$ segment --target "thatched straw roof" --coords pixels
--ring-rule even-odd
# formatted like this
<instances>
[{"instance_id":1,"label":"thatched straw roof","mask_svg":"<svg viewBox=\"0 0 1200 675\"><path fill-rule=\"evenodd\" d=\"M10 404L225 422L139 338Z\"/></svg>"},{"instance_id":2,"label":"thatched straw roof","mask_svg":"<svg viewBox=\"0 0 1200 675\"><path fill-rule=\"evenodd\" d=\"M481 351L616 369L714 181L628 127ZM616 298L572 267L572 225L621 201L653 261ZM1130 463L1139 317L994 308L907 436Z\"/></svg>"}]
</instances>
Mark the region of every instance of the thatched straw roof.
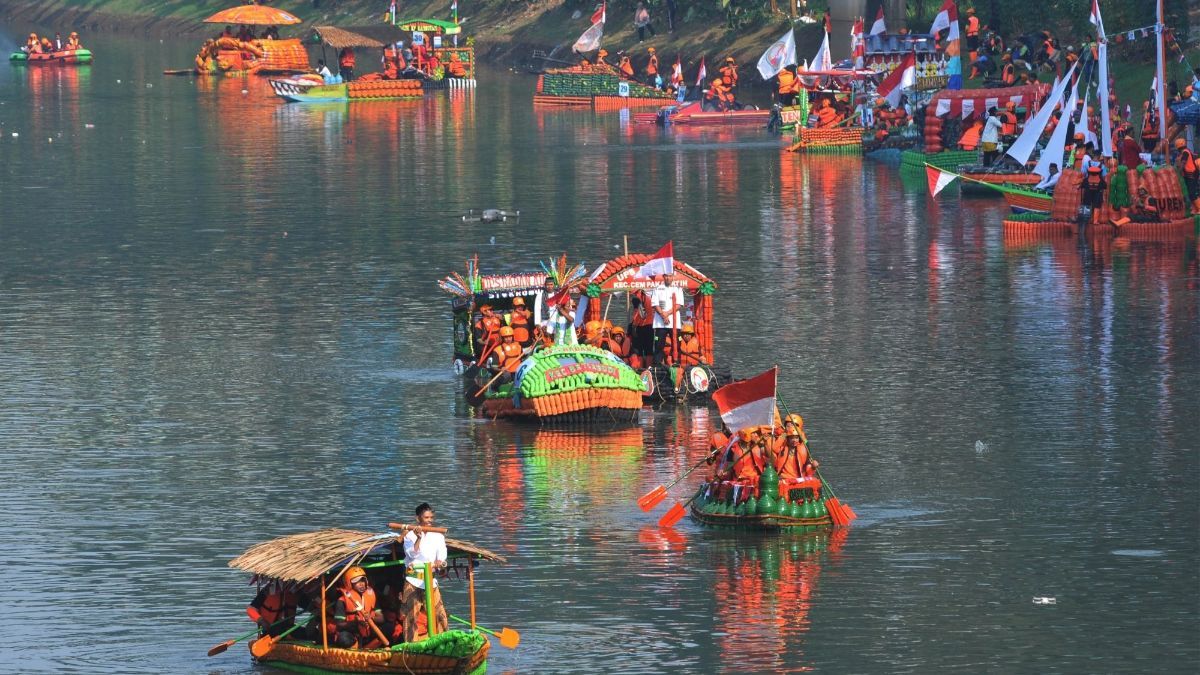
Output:
<instances>
[{"instance_id":1,"label":"thatched straw roof","mask_svg":"<svg viewBox=\"0 0 1200 675\"><path fill-rule=\"evenodd\" d=\"M290 535L255 545L227 564L231 567L261 576L289 581L305 582L380 547L389 547L405 534L395 532L380 534L369 532L338 529L325 529L320 531ZM501 563L506 562L504 557L470 543L447 538L446 543L449 554L471 554L483 559Z\"/></svg>"},{"instance_id":2,"label":"thatched straw roof","mask_svg":"<svg viewBox=\"0 0 1200 675\"><path fill-rule=\"evenodd\" d=\"M331 26L317 26L312 29L322 41L335 49L350 48L384 48L386 43L348 30Z\"/></svg>"}]
</instances>

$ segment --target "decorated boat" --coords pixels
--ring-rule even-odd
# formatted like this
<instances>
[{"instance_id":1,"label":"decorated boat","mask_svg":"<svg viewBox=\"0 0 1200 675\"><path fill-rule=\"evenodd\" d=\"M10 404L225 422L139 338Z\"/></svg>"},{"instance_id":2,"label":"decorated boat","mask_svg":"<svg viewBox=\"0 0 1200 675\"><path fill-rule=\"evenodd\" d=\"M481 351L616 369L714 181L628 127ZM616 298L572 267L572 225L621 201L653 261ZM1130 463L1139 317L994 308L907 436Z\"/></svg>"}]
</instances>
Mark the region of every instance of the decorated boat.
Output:
<instances>
[{"instance_id":1,"label":"decorated boat","mask_svg":"<svg viewBox=\"0 0 1200 675\"><path fill-rule=\"evenodd\" d=\"M422 19L393 20L393 25L400 31L410 34L421 34L425 43L418 54L414 54L414 62L411 66L424 74L427 81L426 90L447 89L475 89L477 79L477 65L473 38L469 37L462 44L458 44L462 29L457 17L457 2L452 7L452 20Z\"/></svg>"},{"instance_id":2,"label":"decorated boat","mask_svg":"<svg viewBox=\"0 0 1200 675\"><path fill-rule=\"evenodd\" d=\"M228 28L235 25L246 26L274 26L299 24L302 20L286 11L263 5L250 4L228 8L205 18L204 23L226 25L227 31L203 43L194 59L194 68L184 70L167 70L164 74L177 75L188 74L237 76L251 74L264 75L302 73L310 70L308 54L301 40L246 36L244 40L231 35Z\"/></svg>"},{"instance_id":3,"label":"decorated boat","mask_svg":"<svg viewBox=\"0 0 1200 675\"><path fill-rule=\"evenodd\" d=\"M771 111L749 107L739 110L704 110L701 101L692 101L678 106L667 106L660 110L656 117L657 123L662 124L688 125L692 126L715 125L740 125L765 126L771 116Z\"/></svg>"},{"instance_id":4,"label":"decorated boat","mask_svg":"<svg viewBox=\"0 0 1200 675\"><path fill-rule=\"evenodd\" d=\"M850 116L842 122L824 127L808 127L808 121L812 112L826 105L849 109L854 106L856 98L865 96L867 91L874 88L875 73L869 70L850 70L811 71L803 70L797 72L797 82L798 88L793 105L781 108L779 112L779 129L784 132L792 132L792 142L787 150L794 152L815 153L847 153L858 154L862 153L864 136L867 132L859 121Z\"/></svg>"},{"instance_id":5,"label":"decorated boat","mask_svg":"<svg viewBox=\"0 0 1200 675\"><path fill-rule=\"evenodd\" d=\"M254 546L230 562L229 566L252 574L260 587L273 584L298 598L312 599L311 606L297 608L310 614L294 620L294 625L276 635L258 636L257 632L218 645L209 651L210 656L221 653L238 640L256 636L250 644L251 654L260 665L301 672L439 674L484 674L490 643L485 633L499 637L502 645L512 648L519 642L519 635L508 627L497 633L475 624L475 568L479 561L505 563L504 557L467 542L446 538L447 566L436 573L442 579L465 578L469 587L469 620L449 617L467 627L439 632L427 592L426 601L427 613L417 623L415 641L405 642L399 637L390 639L372 622L376 637L366 648L343 648L330 645L330 632L320 626L331 626L330 609L347 569L360 567L383 602L378 605L388 611L395 594L386 589L402 589L406 574L421 574L429 581L435 576L429 565L406 571L401 541L408 526L390 524L397 532L378 533L339 529L328 529L286 536ZM402 636L404 632L402 625L393 631L393 636ZM391 610L400 621L399 610Z\"/></svg>"},{"instance_id":6,"label":"decorated boat","mask_svg":"<svg viewBox=\"0 0 1200 675\"><path fill-rule=\"evenodd\" d=\"M285 79L272 79L268 81L276 95L288 102L311 103L398 100L420 98L430 89L422 79L407 79L387 80L376 78L361 78L348 83L327 84L317 75L304 75Z\"/></svg>"},{"instance_id":7,"label":"decorated boat","mask_svg":"<svg viewBox=\"0 0 1200 675\"><path fill-rule=\"evenodd\" d=\"M991 190L982 184L1005 185L1016 188L1031 188L1039 183L1042 179L1039 175L1028 171L1015 169L1008 165L988 167L976 164L970 164L958 167L958 173L969 179L962 184L962 190L964 194L998 196L1004 193Z\"/></svg>"},{"instance_id":8,"label":"decorated boat","mask_svg":"<svg viewBox=\"0 0 1200 675\"><path fill-rule=\"evenodd\" d=\"M733 380L729 367L715 359L713 332L712 296L718 288L716 283L694 267L673 257L673 252L670 258L674 273L673 285L683 290L684 306L680 308L682 322L690 323L699 342L698 359L672 354L671 348L666 351L670 363L642 369L646 401L700 400L709 398L714 390ZM607 262L594 271L583 290L588 299L584 312L586 321L604 321L612 309L614 295L646 295L655 289L659 282L641 275L642 268L653 259L659 259L660 252L653 255L638 253L627 254ZM617 303L616 315L627 312L631 304Z\"/></svg>"},{"instance_id":9,"label":"decorated boat","mask_svg":"<svg viewBox=\"0 0 1200 675\"><path fill-rule=\"evenodd\" d=\"M31 54L24 51L17 51L11 54L9 61L15 65L84 65L92 63L93 57L91 50L83 48L36 53Z\"/></svg>"},{"instance_id":10,"label":"decorated boat","mask_svg":"<svg viewBox=\"0 0 1200 675\"><path fill-rule=\"evenodd\" d=\"M1013 214L1038 214L1048 217L1054 196L1050 193L1031 189L1017 185L1005 184L1000 192Z\"/></svg>"},{"instance_id":11,"label":"decorated boat","mask_svg":"<svg viewBox=\"0 0 1200 675\"><path fill-rule=\"evenodd\" d=\"M621 78L616 69L607 64L573 66L549 70L538 76L533 101L536 106L562 106L566 107L587 106L600 110L607 109L631 108L641 106L661 106L674 100L671 94L637 82Z\"/></svg>"},{"instance_id":12,"label":"decorated boat","mask_svg":"<svg viewBox=\"0 0 1200 675\"><path fill-rule=\"evenodd\" d=\"M691 516L702 524L750 529L778 530L783 529L803 531L832 528L835 524L827 503L828 496L822 494L820 479L812 478L799 482L781 482L773 468L769 468L762 474L757 491L746 490L743 495L737 492L737 485L727 482L707 482L702 485L690 507Z\"/></svg>"},{"instance_id":13,"label":"decorated boat","mask_svg":"<svg viewBox=\"0 0 1200 675\"><path fill-rule=\"evenodd\" d=\"M557 345L544 348L537 348L523 361L511 382L486 391L480 409L486 417L545 423L577 424L636 424L641 409L644 384L641 377L621 359L609 351L588 345Z\"/></svg>"}]
</instances>

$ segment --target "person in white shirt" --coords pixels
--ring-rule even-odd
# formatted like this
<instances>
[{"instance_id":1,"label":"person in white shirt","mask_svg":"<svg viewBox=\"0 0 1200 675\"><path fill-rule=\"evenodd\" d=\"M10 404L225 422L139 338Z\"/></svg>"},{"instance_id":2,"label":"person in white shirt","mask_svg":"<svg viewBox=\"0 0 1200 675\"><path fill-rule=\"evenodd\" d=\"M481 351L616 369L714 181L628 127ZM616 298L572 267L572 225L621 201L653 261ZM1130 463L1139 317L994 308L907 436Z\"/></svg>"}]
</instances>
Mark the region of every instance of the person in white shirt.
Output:
<instances>
[{"instance_id":1,"label":"person in white shirt","mask_svg":"<svg viewBox=\"0 0 1200 675\"><path fill-rule=\"evenodd\" d=\"M434 571L446 568L447 548L444 534L425 530L434 526L434 511L428 503L421 503L415 510L418 525L408 532L403 539L405 558L406 577L401 597L401 610L403 618L404 638L407 643L426 637L423 633L418 633L418 622L424 622L425 612L425 583L423 578L425 563L431 563ZM437 634L448 630L448 619L435 578L432 589L432 596Z\"/></svg>"},{"instance_id":2,"label":"person in white shirt","mask_svg":"<svg viewBox=\"0 0 1200 675\"><path fill-rule=\"evenodd\" d=\"M553 338L554 328L549 300L556 293L556 286L553 279L547 276L544 283L544 287L535 294L533 317L534 326L541 328L543 334Z\"/></svg>"},{"instance_id":3,"label":"person in white shirt","mask_svg":"<svg viewBox=\"0 0 1200 675\"><path fill-rule=\"evenodd\" d=\"M989 109L980 140L983 153L983 163L985 167L991 167L999 153L999 139L1003 124L997 113L997 108L993 107Z\"/></svg>"},{"instance_id":4,"label":"person in white shirt","mask_svg":"<svg viewBox=\"0 0 1200 675\"><path fill-rule=\"evenodd\" d=\"M655 337L655 363L665 363L664 352L667 340L671 336L672 330L682 325L679 312L683 309L685 304L683 290L673 285L674 273L670 271L660 276L660 285L652 291L650 298L650 309L654 312L653 321L653 326Z\"/></svg>"},{"instance_id":5,"label":"person in white shirt","mask_svg":"<svg viewBox=\"0 0 1200 675\"><path fill-rule=\"evenodd\" d=\"M1051 193L1061 177L1057 164L1052 163L1049 167L1047 177L1040 181L1035 187L1034 189L1045 190Z\"/></svg>"}]
</instances>

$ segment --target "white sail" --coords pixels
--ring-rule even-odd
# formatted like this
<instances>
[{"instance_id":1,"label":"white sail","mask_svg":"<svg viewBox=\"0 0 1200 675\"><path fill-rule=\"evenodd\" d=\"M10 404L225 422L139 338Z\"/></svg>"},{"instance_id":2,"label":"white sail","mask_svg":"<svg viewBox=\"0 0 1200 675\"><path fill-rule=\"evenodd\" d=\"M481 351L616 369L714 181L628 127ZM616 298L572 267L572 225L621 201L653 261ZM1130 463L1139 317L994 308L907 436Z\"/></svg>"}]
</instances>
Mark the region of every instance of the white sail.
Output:
<instances>
[{"instance_id":1,"label":"white sail","mask_svg":"<svg viewBox=\"0 0 1200 675\"><path fill-rule=\"evenodd\" d=\"M1016 160L1020 165L1024 166L1035 148L1051 117L1055 107L1060 101L1067 84L1071 81L1071 77L1075 69L1074 64L1064 78L1056 83L1048 97L1032 121L1027 122L1021 134L1008 150L1006 154Z\"/></svg>"},{"instance_id":2,"label":"white sail","mask_svg":"<svg viewBox=\"0 0 1200 675\"><path fill-rule=\"evenodd\" d=\"M1062 110L1062 115L1046 147L1041 154L1038 162L1033 171L1044 179L1049 176L1049 165L1054 164L1058 165L1060 171L1064 169L1063 163L1065 152L1067 130L1070 125L1070 121L1078 101L1078 81L1072 88L1071 94ZM1071 76L1064 77L1064 82L1070 82Z\"/></svg>"}]
</instances>

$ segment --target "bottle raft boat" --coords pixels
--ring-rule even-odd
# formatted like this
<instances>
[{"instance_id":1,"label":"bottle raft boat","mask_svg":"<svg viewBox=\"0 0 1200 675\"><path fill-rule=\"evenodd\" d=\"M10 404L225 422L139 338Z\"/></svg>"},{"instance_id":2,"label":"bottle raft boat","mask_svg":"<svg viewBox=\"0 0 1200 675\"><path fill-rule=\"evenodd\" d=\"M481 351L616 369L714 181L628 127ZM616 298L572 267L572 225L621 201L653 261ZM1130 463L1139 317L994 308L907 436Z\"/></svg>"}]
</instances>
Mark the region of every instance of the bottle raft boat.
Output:
<instances>
[{"instance_id":1,"label":"bottle raft boat","mask_svg":"<svg viewBox=\"0 0 1200 675\"><path fill-rule=\"evenodd\" d=\"M93 60L92 51L83 48L37 53L28 53L24 51L18 51L10 54L10 62L14 65L84 65L91 64Z\"/></svg>"},{"instance_id":2,"label":"bottle raft boat","mask_svg":"<svg viewBox=\"0 0 1200 675\"><path fill-rule=\"evenodd\" d=\"M378 533L338 529L328 529L288 536L258 544L231 561L228 566L253 574L260 587L273 587L279 610L266 636L253 631L249 650L258 664L308 673L361 673L484 674L490 643L485 633L497 636L505 647L515 648L520 636L508 627L497 634L475 624L475 568L480 560L504 564L505 558L473 544L446 538L447 566L438 572L443 584L450 577L465 578L470 588L469 620L447 615L466 628L441 630L432 610L437 604L430 596L438 591L427 591L424 604L428 611L417 617L413 640L406 642L399 596L393 589L405 588L405 576L420 575L427 579L426 588L435 588L431 566L405 567L402 540L405 532ZM345 594L349 583L344 578L346 570L365 574L384 621L369 621L372 632L353 641L354 647L335 647L336 629L332 636L334 604ZM218 645L208 652L210 656L223 652L242 637ZM409 528L393 523L392 528Z\"/></svg>"}]
</instances>

